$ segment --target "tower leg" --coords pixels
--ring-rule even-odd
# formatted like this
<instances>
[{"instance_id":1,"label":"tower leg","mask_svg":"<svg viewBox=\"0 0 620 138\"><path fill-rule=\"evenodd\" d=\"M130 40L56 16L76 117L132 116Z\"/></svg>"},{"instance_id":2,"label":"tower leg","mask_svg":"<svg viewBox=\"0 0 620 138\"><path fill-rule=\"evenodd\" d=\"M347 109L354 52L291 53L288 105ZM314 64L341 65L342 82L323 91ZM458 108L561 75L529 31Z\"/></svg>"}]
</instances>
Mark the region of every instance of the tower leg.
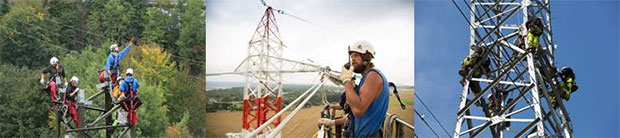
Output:
<instances>
[{"instance_id":1,"label":"tower leg","mask_svg":"<svg viewBox=\"0 0 620 138\"><path fill-rule=\"evenodd\" d=\"M85 124L84 117L84 104L79 102L77 104L78 120L78 124L76 125L76 129L80 128L84 128L86 123ZM86 131L78 131L78 137L81 138L86 138L87 136L85 135Z\"/></svg>"},{"instance_id":2,"label":"tower leg","mask_svg":"<svg viewBox=\"0 0 620 138\"><path fill-rule=\"evenodd\" d=\"M112 102L112 98L110 92L111 92L110 89L107 89L107 92L103 92L105 93L105 102L104 104L106 112L111 110L113 106ZM109 126L113 124L113 120L111 115L106 117L105 122L106 126ZM107 129L106 130L106 138L111 138L114 131L114 129L113 128L109 128ZM113 86L108 86L111 87Z\"/></svg>"},{"instance_id":3,"label":"tower leg","mask_svg":"<svg viewBox=\"0 0 620 138\"><path fill-rule=\"evenodd\" d=\"M62 122L62 120L61 122L62 118L61 112L60 110L56 110L55 114L56 118L56 136L57 138L61 138L62 134L61 135L61 130L62 128L60 127ZM53 104L52 102L54 109L56 105L55 104L54 102Z\"/></svg>"}]
</instances>

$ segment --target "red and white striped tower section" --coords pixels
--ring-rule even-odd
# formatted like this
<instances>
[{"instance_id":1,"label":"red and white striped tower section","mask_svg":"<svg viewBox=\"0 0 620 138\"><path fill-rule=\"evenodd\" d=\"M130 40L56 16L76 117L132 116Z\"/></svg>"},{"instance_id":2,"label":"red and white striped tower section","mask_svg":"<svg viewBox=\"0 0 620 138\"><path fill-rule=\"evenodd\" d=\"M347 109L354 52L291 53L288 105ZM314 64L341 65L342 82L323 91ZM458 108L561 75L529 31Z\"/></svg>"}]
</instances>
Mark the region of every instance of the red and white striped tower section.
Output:
<instances>
[{"instance_id":1,"label":"red and white striped tower section","mask_svg":"<svg viewBox=\"0 0 620 138\"><path fill-rule=\"evenodd\" d=\"M242 133L247 134L262 125L272 125L266 128L273 128L280 124L280 116L270 124L263 124L282 109L283 100L281 95L282 89L282 76L279 71L283 67L282 60L274 60L274 58L282 58L284 45L281 39L272 8L268 7L264 13L251 39L248 44L248 56L244 64L240 65L246 70L243 74L246 78L246 82L244 88L243 113L242 126ZM269 129L264 129L263 133L269 132Z\"/></svg>"}]
</instances>

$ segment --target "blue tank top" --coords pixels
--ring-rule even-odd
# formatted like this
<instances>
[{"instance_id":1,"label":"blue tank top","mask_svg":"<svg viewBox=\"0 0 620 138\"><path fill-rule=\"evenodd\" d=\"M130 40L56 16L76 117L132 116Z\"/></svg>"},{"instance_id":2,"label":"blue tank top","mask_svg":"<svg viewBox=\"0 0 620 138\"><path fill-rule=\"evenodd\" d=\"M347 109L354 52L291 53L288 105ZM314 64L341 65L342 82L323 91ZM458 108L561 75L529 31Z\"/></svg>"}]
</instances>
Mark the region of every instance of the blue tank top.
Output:
<instances>
[{"instance_id":1,"label":"blue tank top","mask_svg":"<svg viewBox=\"0 0 620 138\"><path fill-rule=\"evenodd\" d=\"M353 135L355 137L367 137L382 128L382 125L385 118L388 106L389 94L389 89L388 82L385 76L379 71L375 69L372 69L363 75L359 85L355 87L355 91L359 96L359 90L362 86L367 76L367 74L373 71L377 72L381 77L383 81L383 86L380 93L370 105L362 116L353 116L353 123L352 125L354 130Z\"/></svg>"}]
</instances>

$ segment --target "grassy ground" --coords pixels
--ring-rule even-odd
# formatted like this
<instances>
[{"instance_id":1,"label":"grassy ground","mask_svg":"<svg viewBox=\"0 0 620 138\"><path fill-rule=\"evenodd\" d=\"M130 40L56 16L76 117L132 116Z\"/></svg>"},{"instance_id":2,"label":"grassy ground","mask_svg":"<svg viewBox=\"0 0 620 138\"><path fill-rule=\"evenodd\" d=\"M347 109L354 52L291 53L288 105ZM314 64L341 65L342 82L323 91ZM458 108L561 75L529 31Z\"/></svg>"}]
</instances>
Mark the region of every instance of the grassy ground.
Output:
<instances>
[{"instance_id":1,"label":"grassy ground","mask_svg":"<svg viewBox=\"0 0 620 138\"><path fill-rule=\"evenodd\" d=\"M286 126L282 132L282 136L286 138L293 137L312 137L318 130L317 121L320 117L320 113L323 107L321 106L315 106L313 107L301 109ZM225 134L231 132L237 133L241 131L241 126L242 112L238 111L233 112L220 112L208 113L205 115L206 119L206 137L225 137ZM414 95L412 89L407 90L403 89L400 92L401 99L407 107L407 110L402 110L395 96L390 96L390 103L388 109L388 113L394 114L398 114L400 118L412 125L414 124ZM413 131L409 129L405 128L405 137L413 137ZM284 116L288 115L289 112L285 112ZM336 102L335 100L330 102Z\"/></svg>"}]
</instances>

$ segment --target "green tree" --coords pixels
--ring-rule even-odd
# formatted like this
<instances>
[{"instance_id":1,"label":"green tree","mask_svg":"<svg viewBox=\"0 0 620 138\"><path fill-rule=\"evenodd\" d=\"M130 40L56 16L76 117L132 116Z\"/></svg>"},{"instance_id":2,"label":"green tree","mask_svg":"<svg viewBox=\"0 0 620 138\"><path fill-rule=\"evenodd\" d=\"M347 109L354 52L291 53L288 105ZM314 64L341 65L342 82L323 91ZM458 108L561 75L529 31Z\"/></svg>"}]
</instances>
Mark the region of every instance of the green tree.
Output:
<instances>
[{"instance_id":1,"label":"green tree","mask_svg":"<svg viewBox=\"0 0 620 138\"><path fill-rule=\"evenodd\" d=\"M0 58L2 62L18 66L37 67L48 64L49 59L53 56L63 56L66 51L59 43L57 40L58 35L52 35L59 30L50 24L50 15L44 10L42 10L40 3L25 1L21 1L15 4L11 10L0 18L0 45Z\"/></svg>"},{"instance_id":2,"label":"green tree","mask_svg":"<svg viewBox=\"0 0 620 138\"><path fill-rule=\"evenodd\" d=\"M50 110L48 106L52 105L49 101L49 96L40 89L41 87L38 83L39 71L34 71L24 67L20 67L4 64L0 64L0 86L2 89L7 91L0 92L0 111L2 112L0 115L0 137L39 137L39 135L44 136L48 132L47 121Z\"/></svg>"},{"instance_id":3,"label":"green tree","mask_svg":"<svg viewBox=\"0 0 620 138\"><path fill-rule=\"evenodd\" d=\"M108 50L103 48L95 50L89 47L87 47L80 52L80 54L68 54L63 58L60 59L61 63L64 67L66 72L67 77L75 76L80 79L79 87L85 90L85 95L92 95L100 91L95 87L99 83L98 78L98 71L103 70L105 61L107 57ZM97 99L92 102L98 104L104 99ZM101 102L101 106L103 106L103 102ZM109 42L103 44L110 44Z\"/></svg>"},{"instance_id":4,"label":"green tree","mask_svg":"<svg viewBox=\"0 0 620 138\"><path fill-rule=\"evenodd\" d=\"M180 25L181 25L179 39L174 43L180 47L179 55L184 58L188 58L190 60L181 60L186 64L190 65L190 74L195 75L202 73L204 69L204 65L196 62L204 61L205 57L204 49L205 47L205 29L204 10L203 8L204 4L202 0L182 0L180 5L182 6L180 20L181 18ZM201 17L203 18L196 18Z\"/></svg>"},{"instance_id":5,"label":"green tree","mask_svg":"<svg viewBox=\"0 0 620 138\"><path fill-rule=\"evenodd\" d=\"M177 123L175 123L171 126L167 128L166 133L166 137L173 138L193 138L191 134L190 136L189 130L187 124L189 120L190 116L188 112L184 112L183 115L182 119Z\"/></svg>"},{"instance_id":6,"label":"green tree","mask_svg":"<svg viewBox=\"0 0 620 138\"><path fill-rule=\"evenodd\" d=\"M86 15L85 4L81 1L48 1L44 4L47 10L54 19L53 23L59 30L59 40L61 44L69 49L78 51L87 45L85 39L86 34L87 34L85 26L87 24L85 23Z\"/></svg>"},{"instance_id":7,"label":"green tree","mask_svg":"<svg viewBox=\"0 0 620 138\"><path fill-rule=\"evenodd\" d=\"M188 112L190 115L189 122L186 124L190 127L189 131L195 136L199 137L204 135L206 131L204 127L205 125L205 118L204 118L206 106L205 77L198 77L190 76L185 66L181 70L177 71L173 81L166 85L168 90L169 90L166 94L167 99L166 105L168 105L170 110L168 113L168 117L171 122L177 122L181 120L184 112Z\"/></svg>"},{"instance_id":8,"label":"green tree","mask_svg":"<svg viewBox=\"0 0 620 138\"><path fill-rule=\"evenodd\" d=\"M87 97L101 91L95 87L98 82L97 72L103 69L109 51L108 46L131 37L143 37L143 43L132 47L132 49L121 63L121 69L134 68L141 84L140 96L145 102L138 112L139 116L138 131L139 136L152 137L166 136L166 128L174 128L180 132L178 136L184 137L190 134L196 137L204 136L205 128L204 110L206 98L204 77L198 77L204 68L199 62L204 60L204 19L202 1L197 0L173 2L166 0L158 0L156 5L146 5L146 1L138 0L76 1L26 0L28 1L12 1L8 4L0 5L0 79L0 87L9 91L0 93L1 112L7 112L0 115L0 137L48 137L53 135L55 117L48 109L49 96L39 91L38 78L43 67L49 65L48 61L53 56L58 56L67 73L67 77L76 76L80 78L79 87L85 90ZM103 107L104 98L100 97L92 100L95 107ZM98 116L100 112L88 111L84 117L88 120ZM104 137L104 130L89 132L92 136ZM184 58L173 58L172 55L190 58L191 62ZM10 0L0 0L0 3L6 3Z\"/></svg>"},{"instance_id":9,"label":"green tree","mask_svg":"<svg viewBox=\"0 0 620 138\"><path fill-rule=\"evenodd\" d=\"M176 64L171 62L169 58L170 54L166 53L159 45L150 43L145 43L131 50L129 54L129 64L125 64L125 68L134 68L135 77L140 81L139 95L144 103L138 110L139 120L138 128L143 136L152 137L161 136L163 135L168 124L168 118L166 115L169 109L166 103L168 98L164 95L169 91L164 86L169 85L174 77L176 71L175 68Z\"/></svg>"},{"instance_id":10,"label":"green tree","mask_svg":"<svg viewBox=\"0 0 620 138\"><path fill-rule=\"evenodd\" d=\"M106 24L102 22L106 14L105 8L104 7L106 3L107 2L102 0L98 0L96 1L92 1L88 2L87 6L88 12L86 24L86 30L90 33L87 33L86 38L87 43L98 48L104 47L105 49L105 46L100 44L106 41L114 41L114 39L109 39L103 34L104 30L104 29L108 28L104 26Z\"/></svg>"},{"instance_id":11,"label":"green tree","mask_svg":"<svg viewBox=\"0 0 620 138\"><path fill-rule=\"evenodd\" d=\"M1 0L0 3L0 16L3 15L9 11L10 11L10 6L8 2L8 0Z\"/></svg>"},{"instance_id":12,"label":"green tree","mask_svg":"<svg viewBox=\"0 0 620 138\"><path fill-rule=\"evenodd\" d=\"M91 10L88 15L87 27L90 33L87 36L88 43L92 44L94 46L99 46L103 42L110 41L118 43L125 39L127 39L132 36L137 36L138 33L133 33L136 31L135 26L140 26L135 24L137 19L135 19L135 12L130 4L126 4L120 0L112 0L108 1L95 1L91 2L89 6ZM104 45L101 45L101 47L108 48Z\"/></svg>"},{"instance_id":13,"label":"green tree","mask_svg":"<svg viewBox=\"0 0 620 138\"><path fill-rule=\"evenodd\" d=\"M128 36L130 31L131 15L133 14L130 8L125 5L119 0L110 0L104 5L104 9L105 13L100 21L103 23L103 33L105 37L111 38L115 41L119 42L124 36Z\"/></svg>"},{"instance_id":14,"label":"green tree","mask_svg":"<svg viewBox=\"0 0 620 138\"><path fill-rule=\"evenodd\" d=\"M135 37L139 37L141 34L143 30L143 25L144 21L143 16L146 11L147 6L146 3L148 1L142 0L123 0L123 5L127 5L126 7L128 11L125 13L130 17L129 24L129 28L127 36Z\"/></svg>"},{"instance_id":15,"label":"green tree","mask_svg":"<svg viewBox=\"0 0 620 138\"><path fill-rule=\"evenodd\" d=\"M140 134L144 137L160 137L164 135L165 130L169 123L166 115L168 108L164 103L166 101L166 97L164 97L165 90L164 90L162 85L150 85L144 81L142 81L141 84L142 85L139 89L139 95L143 102L143 104L138 110L138 123L137 127ZM140 76L136 78L140 80ZM140 72L136 72L137 75Z\"/></svg>"},{"instance_id":16,"label":"green tree","mask_svg":"<svg viewBox=\"0 0 620 138\"><path fill-rule=\"evenodd\" d=\"M157 0L155 4L147 8L143 18L144 18L143 26L144 30L142 33L142 40L158 43L159 44L170 53L176 53L178 52L177 48L174 43L177 40L179 31L177 26L178 20L178 10L174 7L176 4L168 0Z\"/></svg>"}]
</instances>

